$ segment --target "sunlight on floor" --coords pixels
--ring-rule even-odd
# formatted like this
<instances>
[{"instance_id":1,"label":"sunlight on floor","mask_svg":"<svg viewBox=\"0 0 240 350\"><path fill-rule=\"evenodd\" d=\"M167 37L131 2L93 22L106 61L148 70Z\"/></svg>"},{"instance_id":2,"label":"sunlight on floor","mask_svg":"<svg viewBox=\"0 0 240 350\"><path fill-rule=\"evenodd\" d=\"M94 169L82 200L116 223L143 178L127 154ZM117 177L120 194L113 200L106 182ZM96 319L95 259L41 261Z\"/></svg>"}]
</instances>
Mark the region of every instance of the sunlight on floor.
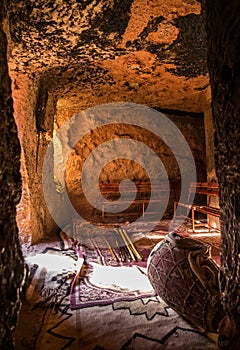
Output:
<instances>
[{"instance_id":1,"label":"sunlight on floor","mask_svg":"<svg viewBox=\"0 0 240 350\"><path fill-rule=\"evenodd\" d=\"M80 258L76 261L72 259L71 259L67 256L60 256L56 255L48 254L47 253L43 254L40 253L33 256L29 256L26 258L26 262L31 265L36 264L41 267L42 267L46 268L48 272L53 271L57 271L61 272L63 270L72 270L77 269L75 270L79 271L83 263L83 259Z\"/></svg>"},{"instance_id":2,"label":"sunlight on floor","mask_svg":"<svg viewBox=\"0 0 240 350\"><path fill-rule=\"evenodd\" d=\"M91 283L95 285L100 287L129 290L153 291L153 289L148 279L147 274L146 268L141 268L137 266L125 267L127 266L119 267L105 266L90 262L93 267L93 272L91 280Z\"/></svg>"}]
</instances>

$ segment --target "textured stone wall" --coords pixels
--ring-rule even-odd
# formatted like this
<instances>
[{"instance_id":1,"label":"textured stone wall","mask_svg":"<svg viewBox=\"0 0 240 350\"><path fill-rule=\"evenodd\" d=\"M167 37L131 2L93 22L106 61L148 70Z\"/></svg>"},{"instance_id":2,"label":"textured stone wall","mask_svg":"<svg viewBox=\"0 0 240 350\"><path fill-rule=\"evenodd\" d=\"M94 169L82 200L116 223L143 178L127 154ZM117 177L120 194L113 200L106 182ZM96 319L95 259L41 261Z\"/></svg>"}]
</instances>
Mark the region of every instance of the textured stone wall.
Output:
<instances>
[{"instance_id":1,"label":"textured stone wall","mask_svg":"<svg viewBox=\"0 0 240 350\"><path fill-rule=\"evenodd\" d=\"M207 181L212 182L218 182L216 174L215 162L214 151L214 135L215 129L213 123L211 104L211 91L210 86L203 95L203 100L204 122L205 137L206 147L206 163ZM209 216L209 221L211 226L215 228L220 229L220 219L214 216ZM219 197L210 196L209 201L209 205L219 208Z\"/></svg>"},{"instance_id":2,"label":"textured stone wall","mask_svg":"<svg viewBox=\"0 0 240 350\"><path fill-rule=\"evenodd\" d=\"M208 181L217 181L215 168L214 147L214 135L215 129L213 123L211 104L211 91L210 86L209 86L203 95L202 100L202 108L204 115L204 128L205 132L206 154L206 163L207 177Z\"/></svg>"},{"instance_id":3,"label":"textured stone wall","mask_svg":"<svg viewBox=\"0 0 240 350\"><path fill-rule=\"evenodd\" d=\"M201 9L201 1L193 0L167 0L163 2L156 0L149 1L141 0L117 0L111 1L99 0L81 1L69 0L68 2L60 0L54 1L29 1L11 0L9 8L10 25L13 48L10 60L11 70L27 74L39 72L43 75L49 89L59 98L75 101L80 109L107 102L122 101L140 103L155 107L201 112L200 108L201 104L199 100L200 92L205 90L208 83L203 15Z\"/></svg>"},{"instance_id":4,"label":"textured stone wall","mask_svg":"<svg viewBox=\"0 0 240 350\"><path fill-rule=\"evenodd\" d=\"M220 284L222 295L223 305L228 315L220 327L219 343L220 349L240 349L240 259L240 241L239 237L240 233L240 199L239 199L240 187L240 103L240 17L236 15L240 10L240 4L238 0L231 0L227 2L222 0L213 0L206 2L208 45L208 54L210 78L212 93L212 105L214 122L216 131L215 136L215 154L217 175L220 187L220 205L222 210L221 221L222 243L222 250Z\"/></svg>"},{"instance_id":5,"label":"textured stone wall","mask_svg":"<svg viewBox=\"0 0 240 350\"><path fill-rule=\"evenodd\" d=\"M42 81L38 75L17 74L13 71L11 72L12 86L12 92L14 100L14 115L18 128L19 139L22 147L21 158L21 171L23 182L23 193L20 204L18 205L17 220L20 233L21 243L27 245L35 243L48 234L56 232L57 227L51 217L45 204L42 188L42 165L45 153L52 136L53 126L53 119L55 108L54 100L51 94L48 94L47 83L43 85Z\"/></svg>"},{"instance_id":6,"label":"textured stone wall","mask_svg":"<svg viewBox=\"0 0 240 350\"><path fill-rule=\"evenodd\" d=\"M87 129L92 131L83 137L77 144L73 146L73 150L68 160L65 173L66 184L69 196L75 208L82 213L88 212L88 218L92 212L83 195L81 184L81 177L82 169L88 156L99 146L108 141L114 139L132 139L144 144L152 150L157 155L157 159L161 159L169 180L179 184L180 191L181 177L185 175L180 172L175 156L164 142L160 138L146 130L132 125L121 125L117 124L109 125L100 129L95 129L93 123L87 119L86 115L82 113L81 118L81 122L84 126L88 125ZM157 179L163 181L163 174L159 168L159 164L151 159L146 163L146 170L136 162L129 159L138 159L143 162L146 157L145 153L140 155L138 150L133 147L127 150L127 156L123 159L114 160L108 163L105 159L103 151L93 157L95 166L100 166L101 170L99 180L100 182L109 183L118 182L125 179L130 179L134 181L149 181L147 171L157 174ZM179 111L163 111L164 115L168 117L180 130L191 148L196 165L198 181L206 181L205 139L203 114L188 113ZM64 118L63 111L58 111L56 118L56 123L61 125ZM115 155L120 152L115 144L115 148L110 148L111 154ZM93 167L88 175L88 181L96 175ZM169 203L168 210L173 211L173 200ZM182 164L188 160L183 157L181 160ZM189 170L185 165L186 173L186 178ZM66 135L66 145L68 142L68 135ZM59 177L60 182L65 180ZM101 120L101 115L97 117ZM93 192L93 198L96 198Z\"/></svg>"},{"instance_id":7,"label":"textured stone wall","mask_svg":"<svg viewBox=\"0 0 240 350\"><path fill-rule=\"evenodd\" d=\"M18 233L15 216L16 216L16 206L20 199L21 191L20 160L20 147L17 135L17 131L13 116L13 103L11 95L11 87L7 64L7 41L6 36L3 30L3 22L6 21L5 4L0 0L0 88L1 92L0 97L1 112L0 135L0 172L1 184L0 207L0 309L0 348L4 350L13 349L13 332L15 328L17 320L17 316L20 305L19 293L21 288L24 274L24 267L23 260L18 238Z\"/></svg>"},{"instance_id":8,"label":"textured stone wall","mask_svg":"<svg viewBox=\"0 0 240 350\"><path fill-rule=\"evenodd\" d=\"M21 170L23 181L23 195L18 210L18 223L23 243L35 243L44 236L55 233L57 228L48 212L43 196L41 172L43 159L53 130L53 122L56 104L61 105L68 116L92 106L111 102L132 102L154 107L193 112L202 112L201 96L209 84L206 60L206 50L203 13L200 0L149 1L141 0L115 0L111 1L99 0L80 1L42 0L31 1L11 0L8 5L11 45L9 53L9 65L13 91L15 116L22 148L21 163ZM53 196L59 196L53 191Z\"/></svg>"}]
</instances>

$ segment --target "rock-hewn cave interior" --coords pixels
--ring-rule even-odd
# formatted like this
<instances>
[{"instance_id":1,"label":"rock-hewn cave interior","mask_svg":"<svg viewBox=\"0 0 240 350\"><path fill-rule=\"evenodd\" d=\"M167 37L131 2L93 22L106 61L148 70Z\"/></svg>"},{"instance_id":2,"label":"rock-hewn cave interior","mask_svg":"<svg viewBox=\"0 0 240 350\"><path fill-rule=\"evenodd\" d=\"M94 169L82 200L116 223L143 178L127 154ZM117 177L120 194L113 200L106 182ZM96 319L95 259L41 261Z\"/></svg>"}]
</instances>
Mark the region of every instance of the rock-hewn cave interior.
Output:
<instances>
[{"instance_id":1,"label":"rock-hewn cave interior","mask_svg":"<svg viewBox=\"0 0 240 350\"><path fill-rule=\"evenodd\" d=\"M150 1L138 0L72 0L40 1L2 0L0 10L0 37L1 132L1 225L0 260L1 300L0 349L137 349L238 349L240 344L239 267L239 135L239 80L240 6L237 0L226 2L219 0ZM183 246L170 254L178 270L170 278L172 285L159 296L149 283L157 277L152 273L148 276L154 257L149 260L158 245L173 230L186 240L191 238L205 247L203 260L198 260L202 279L193 274L193 261L181 259L195 277L189 282L184 270L180 273L177 257ZM175 219L175 204L188 199L189 179L208 187L208 192L199 194L200 204L194 207L192 202L185 207L189 212L177 227ZM135 183L137 192L134 204L129 206L132 189L129 183L119 187L120 182L129 179ZM98 205L93 200L96 180L104 196ZM126 208L108 213L109 205L120 199ZM196 226L202 224L198 231L190 220L196 214ZM192 294L183 286L190 282ZM147 210L152 200L154 210ZM84 184L90 185L84 194Z\"/></svg>"}]
</instances>

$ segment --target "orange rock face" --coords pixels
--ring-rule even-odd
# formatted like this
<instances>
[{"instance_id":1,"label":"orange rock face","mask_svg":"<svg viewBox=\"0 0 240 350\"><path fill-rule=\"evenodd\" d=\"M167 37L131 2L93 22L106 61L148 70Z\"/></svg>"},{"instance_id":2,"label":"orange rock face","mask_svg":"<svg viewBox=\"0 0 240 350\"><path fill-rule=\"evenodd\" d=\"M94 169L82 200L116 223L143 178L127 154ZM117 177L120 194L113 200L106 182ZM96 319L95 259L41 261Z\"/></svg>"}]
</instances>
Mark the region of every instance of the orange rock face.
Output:
<instances>
[{"instance_id":1,"label":"orange rock face","mask_svg":"<svg viewBox=\"0 0 240 350\"><path fill-rule=\"evenodd\" d=\"M38 0L28 3L12 0L8 9L8 19L5 23L5 29L8 35L8 60L14 98L15 118L18 125L22 151L22 168L24 195L19 210L19 224L21 232L32 232L35 241L56 230L56 226L52 220L45 203L42 191L42 165L48 145L55 130L77 113L91 107L112 102L130 102L166 110L174 111L172 115L177 117L179 111L198 113L204 112L205 95L209 82L206 60L204 21L200 2L195 0L153 1L136 0L92 1L78 1L72 0L65 2L58 0L54 2ZM75 196L79 190L76 186L76 179L80 178L79 169L89 153L102 141L119 131L113 129L102 135L97 134L90 140L88 136L77 145L69 159L66 174L68 190ZM185 132L195 152L202 154L200 163L205 165L204 133L197 117L190 122L187 115L180 115L177 122ZM145 177L144 170L130 162L123 164L119 160L104 167L101 175L103 181L114 181L119 178L128 176L140 179ZM167 156L165 162L170 178L179 177L173 160ZM160 155L162 146L145 132L141 137L144 142L148 142ZM133 138L137 138L136 131L128 130ZM196 133L192 133L195 124Z\"/></svg>"}]
</instances>

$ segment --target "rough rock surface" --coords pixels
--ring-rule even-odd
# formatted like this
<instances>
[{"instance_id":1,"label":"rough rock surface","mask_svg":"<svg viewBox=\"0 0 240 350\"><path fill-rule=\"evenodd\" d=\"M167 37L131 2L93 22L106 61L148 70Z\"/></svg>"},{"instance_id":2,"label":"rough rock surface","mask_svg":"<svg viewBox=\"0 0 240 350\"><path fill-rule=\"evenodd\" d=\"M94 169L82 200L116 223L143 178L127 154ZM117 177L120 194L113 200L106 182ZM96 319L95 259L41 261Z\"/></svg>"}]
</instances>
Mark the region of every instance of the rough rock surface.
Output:
<instances>
[{"instance_id":1,"label":"rough rock surface","mask_svg":"<svg viewBox=\"0 0 240 350\"><path fill-rule=\"evenodd\" d=\"M95 129L91 123L92 131L81 139L74 147L74 149L68 159L65 175L67 190L74 207L83 212L87 204L82 195L82 188L81 184L82 176L81 172L89 155L102 144L111 140L117 140L123 138L126 140L134 140L140 142L148 147L156 154L156 159L161 159L163 166L166 170L169 181L175 181L181 188L181 176L186 178L189 170L187 165L183 167L185 172L181 173L175 156L170 148L159 137L147 130L132 125L115 124L99 129ZM139 147L126 147L125 151L127 155L126 159L120 158L109 162L103 157L107 151L114 155L119 153L118 143L116 141L115 148L111 143L111 149L107 148L95 154L92 159L90 172L87 174L88 180L94 182L94 178L98 167L100 166L101 170L99 174L99 182L106 183L115 183L128 178L134 181L149 181L148 174L157 174L156 178L160 181L164 181L164 174L159 166L158 162L150 156L147 162L145 153L139 153ZM203 119L203 115L200 114L192 116L187 113L167 113L163 114L168 117L178 127L191 149L196 165L198 181L205 181L206 177L205 148L205 143ZM188 159L183 156L181 160L182 165L188 163ZM169 204L168 209L173 209L173 198ZM82 114L82 123L88 123ZM87 205L88 217L92 213ZM144 163L145 167L140 166ZM184 117L184 123L181 122Z\"/></svg>"},{"instance_id":2,"label":"rough rock surface","mask_svg":"<svg viewBox=\"0 0 240 350\"><path fill-rule=\"evenodd\" d=\"M206 59L206 48L203 13L201 2L196 0L172 1L117 0L109 1L100 0L34 1L11 0L8 4L9 32L9 50L8 54L14 101L15 118L18 126L22 152L21 172L23 179L23 195L18 210L18 221L22 239L24 243L37 241L43 237L56 231L57 227L50 216L44 200L42 189L42 164L47 147L55 129L73 115L90 107L111 102L132 102L166 110L183 111L198 113L205 112L205 96L209 83ZM201 142L198 138L194 147L200 148ZM198 118L196 114L196 130L198 126ZM206 153L203 148L200 153Z\"/></svg>"},{"instance_id":3,"label":"rough rock surface","mask_svg":"<svg viewBox=\"0 0 240 350\"><path fill-rule=\"evenodd\" d=\"M59 1L27 1L11 0L9 8L9 14L12 44L12 54L10 60L10 68L16 72L21 71L28 75L34 74L40 76L39 90L45 89L41 92L42 97L53 91L58 98L63 98L69 106L71 98L81 108L111 101L129 101L167 108L201 112L200 96L208 84L203 16L201 10L201 2L194 0L155 1L134 0L118 0L106 2L102 0L82 1L71 0L67 2Z\"/></svg>"},{"instance_id":4,"label":"rough rock surface","mask_svg":"<svg viewBox=\"0 0 240 350\"><path fill-rule=\"evenodd\" d=\"M239 276L240 262L239 256L240 250L240 243L239 239L240 225L240 205L239 201L240 183L240 155L239 151L240 147L240 118L239 120L240 107L239 103L240 95L239 79L240 75L240 52L239 48L240 36L240 18L234 15L240 11L240 5L238 1L234 0L227 3L223 1L216 1L207 2L206 12L207 16L208 50L210 76L211 80L213 113L216 130L215 137L216 161L216 167L217 175L220 187L220 204L222 211L221 223L222 245L222 254L220 284L220 290L222 294L224 308L227 312L227 316L220 328L219 345L221 349L238 349L240 346L240 274Z\"/></svg>"},{"instance_id":5,"label":"rough rock surface","mask_svg":"<svg viewBox=\"0 0 240 350\"><path fill-rule=\"evenodd\" d=\"M19 294L24 276L24 267L22 253L19 245L17 225L16 224L16 206L20 200L21 192L20 159L20 147L17 135L17 131L13 116L13 103L11 95L11 85L7 65L7 41L6 36L3 30L3 24L6 19L5 3L1 1L0 8L0 86L1 92L0 97L1 113L0 134L1 132L0 145L0 175L1 179L0 214L0 286L1 293L0 300L0 348L4 350L13 349L13 332L16 326L18 312L20 305L20 298Z\"/></svg>"}]
</instances>

